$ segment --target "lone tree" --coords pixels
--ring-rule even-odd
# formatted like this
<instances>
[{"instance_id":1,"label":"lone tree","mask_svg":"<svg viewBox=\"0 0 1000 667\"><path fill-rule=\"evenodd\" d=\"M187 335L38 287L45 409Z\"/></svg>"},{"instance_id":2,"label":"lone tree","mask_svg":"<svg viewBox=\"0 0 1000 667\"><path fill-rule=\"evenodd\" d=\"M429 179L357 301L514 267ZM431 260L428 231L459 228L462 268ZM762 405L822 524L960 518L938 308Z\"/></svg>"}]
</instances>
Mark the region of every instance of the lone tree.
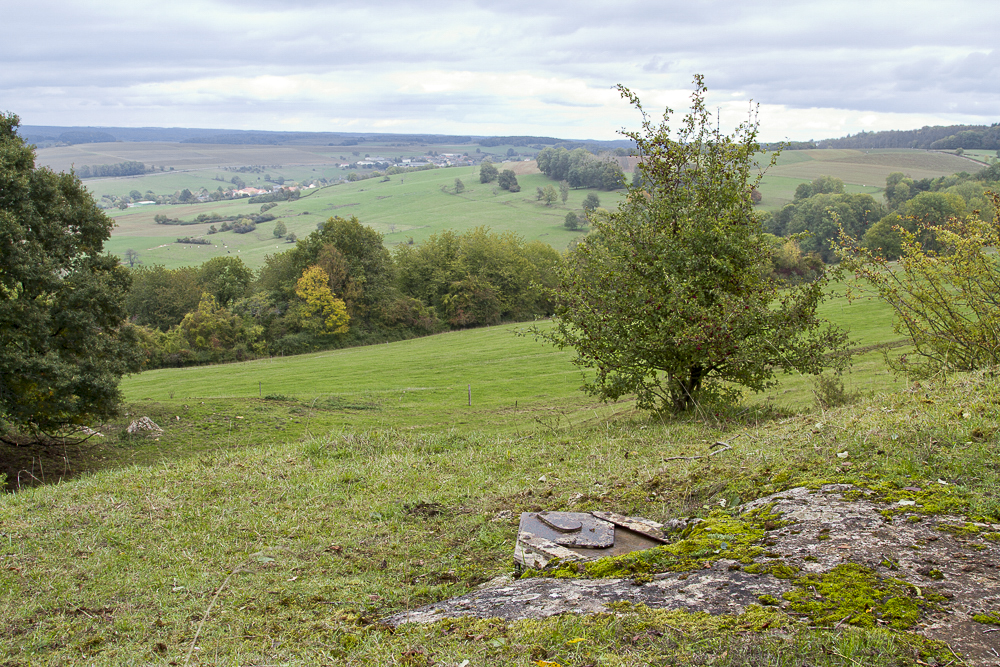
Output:
<instances>
[{"instance_id":1,"label":"lone tree","mask_svg":"<svg viewBox=\"0 0 1000 667\"><path fill-rule=\"evenodd\" d=\"M516 178L514 170L506 169L499 173L498 182L498 186L502 189L515 193L520 191L520 187Z\"/></svg>"},{"instance_id":2,"label":"lone tree","mask_svg":"<svg viewBox=\"0 0 1000 667\"><path fill-rule=\"evenodd\" d=\"M498 179L499 173L497 169L490 160L484 160L480 166L480 182L484 184Z\"/></svg>"},{"instance_id":3,"label":"lone tree","mask_svg":"<svg viewBox=\"0 0 1000 667\"><path fill-rule=\"evenodd\" d=\"M536 335L577 352L576 365L596 371L586 375L584 390L608 400L635 393L641 409L682 411L712 400L736 400L742 386L757 392L773 385L779 369L816 373L843 356L826 354L845 345L847 336L820 321L815 314L826 284L824 279L779 293L771 273L769 250L753 212L750 189L756 184L757 123L752 117L730 136L723 135L703 102L706 92L701 75L696 77L691 109L674 140L669 126L670 108L656 125L643 111L642 131L624 133L638 145L643 188L632 186L617 212L594 218L594 233L571 251L552 296L556 306L556 327L547 331L535 329ZM618 91L642 113L638 97L621 85Z\"/></svg>"},{"instance_id":4,"label":"lone tree","mask_svg":"<svg viewBox=\"0 0 1000 667\"><path fill-rule=\"evenodd\" d=\"M552 185L546 185L542 192L542 200L546 206L550 206L558 199L558 195L555 189Z\"/></svg>"},{"instance_id":5,"label":"lone tree","mask_svg":"<svg viewBox=\"0 0 1000 667\"><path fill-rule=\"evenodd\" d=\"M103 253L103 244L109 237L114 222L103 214L76 176L56 172L34 166L34 150L17 135L19 120L14 114L0 114L0 440L11 444L61 439L76 427L114 415L122 399L118 386L122 375L140 370L141 356L134 330L126 324L125 296L131 283L129 271L113 256Z\"/></svg>"}]
</instances>

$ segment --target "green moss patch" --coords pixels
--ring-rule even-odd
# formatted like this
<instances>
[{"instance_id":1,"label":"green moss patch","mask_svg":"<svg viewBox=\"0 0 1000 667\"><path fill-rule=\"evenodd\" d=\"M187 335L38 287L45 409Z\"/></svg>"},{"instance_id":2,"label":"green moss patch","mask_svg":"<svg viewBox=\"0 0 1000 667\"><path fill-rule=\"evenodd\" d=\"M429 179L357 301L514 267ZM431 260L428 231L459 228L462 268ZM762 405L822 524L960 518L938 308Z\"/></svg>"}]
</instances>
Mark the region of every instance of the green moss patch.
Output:
<instances>
[{"instance_id":1,"label":"green moss patch","mask_svg":"<svg viewBox=\"0 0 1000 667\"><path fill-rule=\"evenodd\" d=\"M972 523L967 523L958 525L946 524L939 524L936 528L936 530L949 533L956 536L966 536L968 537L975 536L982 532L979 527Z\"/></svg>"},{"instance_id":2,"label":"green moss patch","mask_svg":"<svg viewBox=\"0 0 1000 667\"><path fill-rule=\"evenodd\" d=\"M881 513L889 520L900 514L921 514L926 515L949 514L960 514L968 509L969 501L968 495L951 485L945 485L934 482L914 480L910 486L903 487L893 482L872 480L855 482L859 488L844 492L845 499L864 500L892 505ZM915 504L899 505L899 501L911 501Z\"/></svg>"},{"instance_id":3,"label":"green moss patch","mask_svg":"<svg viewBox=\"0 0 1000 667\"><path fill-rule=\"evenodd\" d=\"M974 614L971 618L978 623L996 625L1000 625L1000 611L995 611L986 613Z\"/></svg>"},{"instance_id":4,"label":"green moss patch","mask_svg":"<svg viewBox=\"0 0 1000 667\"><path fill-rule=\"evenodd\" d=\"M932 593L924 593L923 597L914 596L914 587L896 579L879 577L872 569L856 564L843 564L822 575L808 574L794 580L795 590L782 594L790 611L807 615L817 625L828 626L845 623L862 627L875 627L880 621L896 629L905 629L911 627L918 621L923 610L935 607L944 599Z\"/></svg>"},{"instance_id":5,"label":"green moss patch","mask_svg":"<svg viewBox=\"0 0 1000 667\"><path fill-rule=\"evenodd\" d=\"M799 572L799 568L779 562L771 563L755 563L744 568L743 571L752 574L769 574L779 579L794 579Z\"/></svg>"}]
</instances>

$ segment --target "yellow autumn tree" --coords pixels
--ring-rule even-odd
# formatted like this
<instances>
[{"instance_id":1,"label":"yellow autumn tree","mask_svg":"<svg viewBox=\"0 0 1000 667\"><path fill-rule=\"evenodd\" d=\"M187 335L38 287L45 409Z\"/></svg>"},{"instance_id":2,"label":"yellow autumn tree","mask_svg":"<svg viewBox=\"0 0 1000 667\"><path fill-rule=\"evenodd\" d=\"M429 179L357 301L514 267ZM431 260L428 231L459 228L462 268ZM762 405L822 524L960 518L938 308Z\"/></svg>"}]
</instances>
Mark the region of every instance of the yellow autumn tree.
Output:
<instances>
[{"instance_id":1,"label":"yellow autumn tree","mask_svg":"<svg viewBox=\"0 0 1000 667\"><path fill-rule=\"evenodd\" d=\"M302 277L296 282L296 295L305 302L304 313L307 317L316 317L319 321L323 333L331 333L335 334L346 333L349 329L349 318L344 301L334 296L329 284L329 276L320 266L311 266L304 271Z\"/></svg>"}]
</instances>

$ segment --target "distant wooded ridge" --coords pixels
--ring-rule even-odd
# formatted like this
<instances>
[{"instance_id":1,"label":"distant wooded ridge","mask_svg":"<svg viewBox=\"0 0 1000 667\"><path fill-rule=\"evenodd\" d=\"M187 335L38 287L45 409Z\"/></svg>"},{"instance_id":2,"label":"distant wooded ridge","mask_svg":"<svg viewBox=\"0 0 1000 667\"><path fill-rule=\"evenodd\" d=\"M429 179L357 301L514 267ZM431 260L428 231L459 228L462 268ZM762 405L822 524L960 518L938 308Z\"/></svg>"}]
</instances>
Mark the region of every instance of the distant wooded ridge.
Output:
<instances>
[{"instance_id":1,"label":"distant wooded ridge","mask_svg":"<svg viewBox=\"0 0 1000 667\"><path fill-rule=\"evenodd\" d=\"M314 145L351 146L369 143L428 144L474 144L485 147L506 146L525 146L540 149L550 146L561 146L570 150L580 147L599 150L609 150L620 147L630 149L633 144L628 140L572 140L539 136L500 136L317 132L296 132L179 128L142 128L43 126L22 125L18 133L29 142L39 145L114 142L166 142L253 145ZM791 150L826 148L853 149L876 149L899 148L939 150L1000 149L1000 122L988 125L925 126L919 129L864 132L839 138L764 144L770 150L782 145Z\"/></svg>"},{"instance_id":2,"label":"distant wooded ridge","mask_svg":"<svg viewBox=\"0 0 1000 667\"><path fill-rule=\"evenodd\" d=\"M970 150L982 149L989 150L1000 149L1000 123L995 123L989 126L980 125L925 126L914 130L895 130L875 132L864 132L840 138L801 142L789 142L785 144L786 149L797 150L823 148L848 149L898 149L953 150L957 149ZM779 143L767 144L768 149L776 148Z\"/></svg>"},{"instance_id":3,"label":"distant wooded ridge","mask_svg":"<svg viewBox=\"0 0 1000 667\"><path fill-rule=\"evenodd\" d=\"M362 133L330 132L298 132L181 128L141 128L45 126L22 125L18 133L29 142L39 145L117 142L164 142L251 145L316 145L351 146L369 143L426 144L432 145L451 144L473 144L485 147L506 146L531 146L540 149L549 146L560 146L570 149L581 147L609 150L620 147L630 148L630 140L573 140L539 136L488 136L466 135Z\"/></svg>"}]
</instances>

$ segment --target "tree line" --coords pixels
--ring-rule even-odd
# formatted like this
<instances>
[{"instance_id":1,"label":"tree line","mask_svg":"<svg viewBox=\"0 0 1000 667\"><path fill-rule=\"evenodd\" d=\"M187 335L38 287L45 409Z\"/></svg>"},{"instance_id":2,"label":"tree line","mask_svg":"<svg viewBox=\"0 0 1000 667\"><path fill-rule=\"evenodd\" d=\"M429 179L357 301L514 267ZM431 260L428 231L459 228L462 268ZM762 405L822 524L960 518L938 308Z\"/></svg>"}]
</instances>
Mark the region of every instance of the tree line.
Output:
<instances>
[{"instance_id":1,"label":"tree line","mask_svg":"<svg viewBox=\"0 0 1000 667\"><path fill-rule=\"evenodd\" d=\"M933 227L941 226L952 219L963 220L977 211L985 221L996 220L995 204L987 192L1000 186L1000 161L973 174L963 172L949 176L914 180L901 172L894 172L887 176L883 202L868 194L845 194L843 181L830 176L821 176L810 183L799 184L794 201L772 215L761 215L764 230L775 236L796 238L801 250L808 254L813 254L825 263L837 262L836 241L842 229L850 237L859 239L861 246L894 261L903 255L903 245L906 235L916 233L929 251L937 248Z\"/></svg>"},{"instance_id":2,"label":"tree line","mask_svg":"<svg viewBox=\"0 0 1000 667\"><path fill-rule=\"evenodd\" d=\"M995 123L989 126L979 125L928 126L913 130L899 130L872 132L863 132L836 139L829 139L817 142L816 148L862 149L901 148L938 150L973 149L1000 150L1000 123Z\"/></svg>"},{"instance_id":3,"label":"tree line","mask_svg":"<svg viewBox=\"0 0 1000 667\"><path fill-rule=\"evenodd\" d=\"M624 175L617 161L612 159L601 159L581 147L570 151L562 147L549 147L539 152L536 158L537 166L543 174L556 181L565 181L573 188L590 187L606 190L614 190L624 187Z\"/></svg>"},{"instance_id":4,"label":"tree line","mask_svg":"<svg viewBox=\"0 0 1000 667\"><path fill-rule=\"evenodd\" d=\"M124 161L119 163L108 165L83 165L76 169L76 175L82 179L100 177L118 177L138 175L142 175L146 173L146 167L144 163L136 161Z\"/></svg>"},{"instance_id":5,"label":"tree line","mask_svg":"<svg viewBox=\"0 0 1000 667\"><path fill-rule=\"evenodd\" d=\"M132 286L125 300L126 310L140 337L147 367L174 366L300 353L320 349L402 339L457 328L473 327L551 314L551 303L541 296L541 288L551 284L561 256L542 242L527 242L513 233L496 233L481 227L462 233L446 232L433 236L420 246L400 245L390 251L383 246L381 235L353 219L334 217L286 252L269 256L260 271L252 272L238 257L216 257L197 267L167 269L161 266L137 266L132 269ZM331 321L329 314L342 311L344 315Z\"/></svg>"}]
</instances>

